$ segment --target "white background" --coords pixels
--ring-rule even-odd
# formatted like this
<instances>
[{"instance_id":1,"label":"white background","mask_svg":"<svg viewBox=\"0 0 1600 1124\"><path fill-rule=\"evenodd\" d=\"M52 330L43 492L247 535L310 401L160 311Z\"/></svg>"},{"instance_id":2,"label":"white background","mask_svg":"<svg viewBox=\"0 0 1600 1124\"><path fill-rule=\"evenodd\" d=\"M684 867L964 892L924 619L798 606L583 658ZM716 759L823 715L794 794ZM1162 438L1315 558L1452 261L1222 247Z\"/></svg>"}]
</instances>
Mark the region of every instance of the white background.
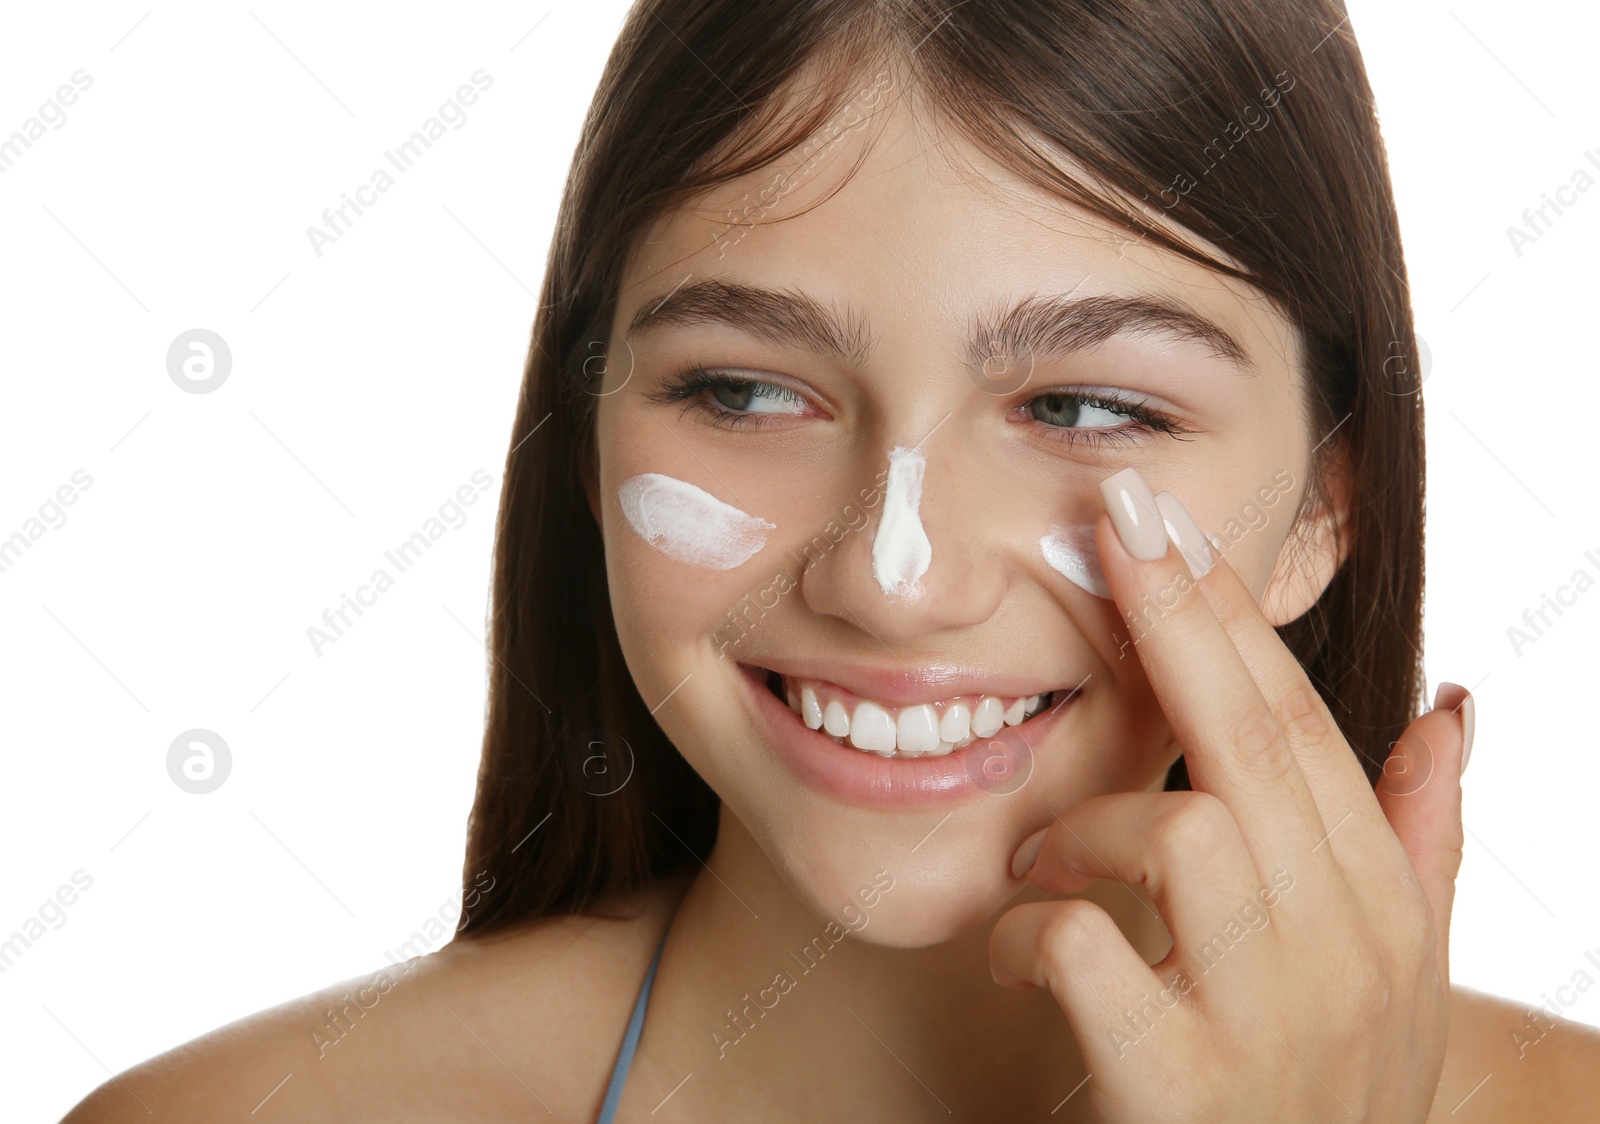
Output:
<instances>
[{"instance_id":1,"label":"white background","mask_svg":"<svg viewBox=\"0 0 1600 1124\"><path fill-rule=\"evenodd\" d=\"M19 927L80 868L94 883L0 979L0 1118L52 1120L113 1072L230 1020L374 967L456 894L485 706L484 625L495 502L543 263L578 128L626 7L618 0L557 6L476 5L425 15L374 5L9 5L0 24L0 135L9 135L81 67L94 84L0 179L1 539L13 533L80 468L94 483L0 580L4 771L0 781L0 939ZM1478 739L1466 783L1467 842L1452 943L1456 981L1537 1004L1600 954L1600 904L1594 892L1595 692L1600 589L1584 594L1538 642L1514 652L1506 630L1581 569L1600 579L1600 533L1592 497L1600 387L1592 334L1600 189L1588 192L1518 257L1505 232L1600 150L1593 52L1600 22L1590 5L1351 2L1389 145L1420 332L1428 344L1428 687L1445 677L1477 689ZM494 81L448 134L319 257L305 235L479 68ZM494 481L473 508L339 640L315 653L305 631L356 587L480 468ZM227 783L204 797L182 792L166 772L168 744L194 726L219 732L233 755ZM219 391L187 394L169 379L164 356L176 335L200 326L227 339L234 367ZM1590 993L1563 1013L1600 1025L1600 996Z\"/></svg>"}]
</instances>

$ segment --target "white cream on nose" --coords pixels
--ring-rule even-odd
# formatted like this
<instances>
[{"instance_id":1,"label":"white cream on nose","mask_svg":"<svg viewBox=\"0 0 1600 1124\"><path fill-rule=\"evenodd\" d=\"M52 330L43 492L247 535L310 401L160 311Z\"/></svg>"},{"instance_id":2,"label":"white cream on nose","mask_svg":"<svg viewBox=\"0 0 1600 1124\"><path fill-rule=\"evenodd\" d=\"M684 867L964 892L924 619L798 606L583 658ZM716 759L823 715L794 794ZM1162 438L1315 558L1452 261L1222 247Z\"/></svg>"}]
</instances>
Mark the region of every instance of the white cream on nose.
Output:
<instances>
[{"instance_id":1,"label":"white cream on nose","mask_svg":"<svg viewBox=\"0 0 1600 1124\"><path fill-rule=\"evenodd\" d=\"M873 544L872 557L873 574L884 594L912 598L920 597L922 591L919 581L931 565L932 547L919 515L926 459L917 448L896 446L889 451L889 466L884 506Z\"/></svg>"},{"instance_id":2,"label":"white cream on nose","mask_svg":"<svg viewBox=\"0 0 1600 1124\"><path fill-rule=\"evenodd\" d=\"M657 473L644 473L624 480L618 490L618 499L627 522L647 543L676 560L726 571L741 565L766 545L765 531L776 530L775 525L721 501L691 483Z\"/></svg>"}]
</instances>

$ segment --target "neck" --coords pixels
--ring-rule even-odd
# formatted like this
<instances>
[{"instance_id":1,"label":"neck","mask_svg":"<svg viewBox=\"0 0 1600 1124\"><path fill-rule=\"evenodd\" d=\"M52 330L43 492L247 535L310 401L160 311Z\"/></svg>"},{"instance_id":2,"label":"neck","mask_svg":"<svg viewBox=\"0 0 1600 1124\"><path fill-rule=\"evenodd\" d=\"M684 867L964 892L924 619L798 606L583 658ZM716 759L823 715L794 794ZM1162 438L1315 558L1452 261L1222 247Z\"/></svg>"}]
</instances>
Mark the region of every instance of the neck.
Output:
<instances>
[{"instance_id":1,"label":"neck","mask_svg":"<svg viewBox=\"0 0 1600 1124\"><path fill-rule=\"evenodd\" d=\"M1065 1016L1050 990L1012 991L996 985L990 973L988 946L993 926L1006 911L1026 902L1060 900L1029 885L985 921L952 940L921 948L891 948L869 943L870 911L851 933L839 921L815 915L796 899L742 823L723 806L716 846L681 901L672 924L674 1020L685 1036L685 1061L737 1098L797 1096L819 1113L828 1108L818 1098L837 1094L856 1109L871 1102L879 1119L918 1118L942 1105L960 1120L1042 1114L1069 1121L1088 1108L1086 1096L1061 1105L1085 1077L1082 1056ZM1119 883L1099 881L1074 896L1093 901L1109 914L1148 964L1165 957L1172 939L1145 895Z\"/></svg>"}]
</instances>

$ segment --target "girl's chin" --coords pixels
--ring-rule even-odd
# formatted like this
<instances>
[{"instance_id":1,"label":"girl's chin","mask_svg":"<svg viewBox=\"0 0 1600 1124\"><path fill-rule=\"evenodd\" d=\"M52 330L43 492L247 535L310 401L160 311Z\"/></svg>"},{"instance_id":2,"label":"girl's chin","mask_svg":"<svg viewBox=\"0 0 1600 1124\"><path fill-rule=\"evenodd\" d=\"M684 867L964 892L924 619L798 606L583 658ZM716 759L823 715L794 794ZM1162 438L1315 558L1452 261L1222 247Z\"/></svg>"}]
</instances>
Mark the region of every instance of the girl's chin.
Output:
<instances>
[{"instance_id":1,"label":"girl's chin","mask_svg":"<svg viewBox=\"0 0 1600 1124\"><path fill-rule=\"evenodd\" d=\"M942 891L936 894L922 893L913 896L909 894L892 910L886 901L866 925L851 933L851 938L879 948L912 950L942 945L970 935L995 917L1009 899L1005 894L995 895L991 901L968 892L954 893Z\"/></svg>"},{"instance_id":2,"label":"girl's chin","mask_svg":"<svg viewBox=\"0 0 1600 1124\"><path fill-rule=\"evenodd\" d=\"M1024 887L1003 869L1010 852L1001 857L992 846L974 847L963 858L961 849L948 846L927 854L913 854L864 866L859 862L860 850L838 856L837 865L812 852L799 870L792 870L786 879L793 895L817 917L814 936L837 942L845 937L877 947L913 949L939 945L970 933L995 916ZM993 866L992 876L974 873Z\"/></svg>"}]
</instances>

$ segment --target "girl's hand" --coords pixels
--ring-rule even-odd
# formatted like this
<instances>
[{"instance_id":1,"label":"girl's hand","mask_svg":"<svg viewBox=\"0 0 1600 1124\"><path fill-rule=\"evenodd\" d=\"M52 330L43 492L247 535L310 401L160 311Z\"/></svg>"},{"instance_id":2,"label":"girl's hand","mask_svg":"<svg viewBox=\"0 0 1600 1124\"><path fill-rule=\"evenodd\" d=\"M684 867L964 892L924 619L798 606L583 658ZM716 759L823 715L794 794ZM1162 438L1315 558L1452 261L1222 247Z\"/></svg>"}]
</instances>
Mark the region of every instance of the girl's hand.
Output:
<instances>
[{"instance_id":1,"label":"girl's hand","mask_svg":"<svg viewBox=\"0 0 1600 1124\"><path fill-rule=\"evenodd\" d=\"M1148 966L1101 907L1082 899L1027 903L1007 912L996 924L990 943L992 975L1003 987L1049 987L1080 1045L1089 1075L1081 1089L1101 1121L1391 1121L1417 1124L1428 1117L1442 1068L1448 1030L1448 930L1463 839L1460 774L1463 745L1459 687L1409 726L1392 752L1376 794L1323 702L1231 566L1221 558L1196 582L1177 549L1152 562L1134 558L1105 518L1096 536L1108 583L1126 620L1131 606L1147 606L1133 632L1138 657L1185 756L1193 792L1128 792L1093 797L1060 813L1055 823L1019 847L1014 871L1050 893L1075 893L1100 877L1142 887L1175 939L1166 959ZM1127 510L1163 526L1145 488Z\"/></svg>"}]
</instances>

